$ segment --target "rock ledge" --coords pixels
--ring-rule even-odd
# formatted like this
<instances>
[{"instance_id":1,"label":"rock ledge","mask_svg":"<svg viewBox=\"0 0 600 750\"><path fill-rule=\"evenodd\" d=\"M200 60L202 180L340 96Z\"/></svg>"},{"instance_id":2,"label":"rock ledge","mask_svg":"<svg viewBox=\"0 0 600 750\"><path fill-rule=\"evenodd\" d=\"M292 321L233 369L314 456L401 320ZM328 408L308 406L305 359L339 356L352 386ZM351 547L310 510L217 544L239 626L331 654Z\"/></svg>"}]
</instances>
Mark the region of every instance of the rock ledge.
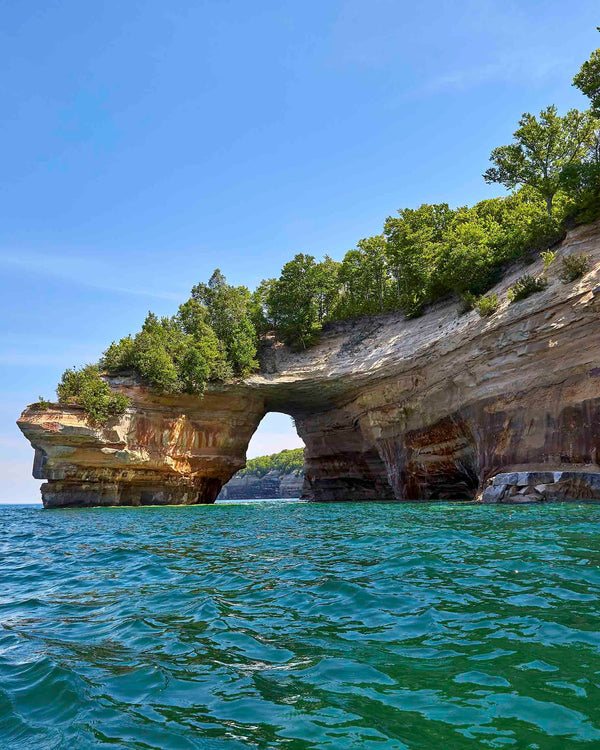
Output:
<instances>
[{"instance_id":1,"label":"rock ledge","mask_svg":"<svg viewBox=\"0 0 600 750\"><path fill-rule=\"evenodd\" d=\"M546 502L557 502L600 501L600 471L580 471L542 471L501 473L491 479L482 494L482 502L486 504L516 504Z\"/></svg>"}]
</instances>

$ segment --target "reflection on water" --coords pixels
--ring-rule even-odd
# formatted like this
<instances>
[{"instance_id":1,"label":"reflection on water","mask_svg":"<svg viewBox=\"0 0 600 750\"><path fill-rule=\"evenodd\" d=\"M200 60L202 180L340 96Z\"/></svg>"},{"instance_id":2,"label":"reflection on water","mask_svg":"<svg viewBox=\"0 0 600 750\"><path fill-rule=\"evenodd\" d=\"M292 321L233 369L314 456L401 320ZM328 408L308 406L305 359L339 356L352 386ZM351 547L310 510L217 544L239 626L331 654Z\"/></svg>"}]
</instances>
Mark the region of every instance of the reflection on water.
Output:
<instances>
[{"instance_id":1,"label":"reflection on water","mask_svg":"<svg viewBox=\"0 0 600 750\"><path fill-rule=\"evenodd\" d=\"M600 747L600 553L597 506L480 507L456 505L320 504L266 502L193 507L51 511L21 506L0 508L0 748L174 748L457 748L492 747L539 748Z\"/></svg>"}]
</instances>

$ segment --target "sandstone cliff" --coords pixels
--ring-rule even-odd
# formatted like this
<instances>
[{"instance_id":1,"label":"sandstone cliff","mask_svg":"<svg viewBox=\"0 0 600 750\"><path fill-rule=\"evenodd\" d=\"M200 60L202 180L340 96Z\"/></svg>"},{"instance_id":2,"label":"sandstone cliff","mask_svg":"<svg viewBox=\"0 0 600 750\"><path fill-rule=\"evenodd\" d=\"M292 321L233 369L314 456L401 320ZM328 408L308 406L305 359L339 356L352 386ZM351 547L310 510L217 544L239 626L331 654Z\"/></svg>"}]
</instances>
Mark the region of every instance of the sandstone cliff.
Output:
<instances>
[{"instance_id":1,"label":"sandstone cliff","mask_svg":"<svg viewBox=\"0 0 600 750\"><path fill-rule=\"evenodd\" d=\"M36 450L34 475L49 481L41 487L45 506L214 501L222 485L244 464L247 443L266 411L290 413L306 446L304 494L314 500L453 499L476 498L495 474L544 470L594 473L599 471L600 431L600 229L599 223L573 229L559 248L557 261L548 271L548 289L520 302L508 305L506 290L525 269L516 267L494 290L504 301L499 311L487 319L474 312L458 316L456 302L440 303L419 319L406 320L400 313L330 327L315 347L298 355L275 343L264 355L263 371L238 384L211 388L202 399L190 397L158 397L128 379L112 379L113 385L132 397L132 406L122 418L102 429L88 427L79 409L54 406L44 412L30 406L18 423ZM570 253L589 253L592 265L585 277L566 286L557 279L561 257ZM526 269L529 274L541 273L541 260Z\"/></svg>"},{"instance_id":2,"label":"sandstone cliff","mask_svg":"<svg viewBox=\"0 0 600 750\"><path fill-rule=\"evenodd\" d=\"M263 499L286 498L300 498L303 492L304 476L303 471L286 473L273 470L261 477L250 475L234 475L221 490L218 499Z\"/></svg>"},{"instance_id":3,"label":"sandstone cliff","mask_svg":"<svg viewBox=\"0 0 600 750\"><path fill-rule=\"evenodd\" d=\"M264 412L263 398L255 394L235 387L210 391L201 399L189 396L155 396L134 381L126 378L113 378L111 384L131 397L131 408L119 419L104 427L93 427L88 424L82 409L75 406L52 405L49 409L28 408L17 422L35 450L33 476L49 480L41 487L45 507L108 505L189 504L200 502L214 502L223 484L245 464L245 449Z\"/></svg>"}]
</instances>

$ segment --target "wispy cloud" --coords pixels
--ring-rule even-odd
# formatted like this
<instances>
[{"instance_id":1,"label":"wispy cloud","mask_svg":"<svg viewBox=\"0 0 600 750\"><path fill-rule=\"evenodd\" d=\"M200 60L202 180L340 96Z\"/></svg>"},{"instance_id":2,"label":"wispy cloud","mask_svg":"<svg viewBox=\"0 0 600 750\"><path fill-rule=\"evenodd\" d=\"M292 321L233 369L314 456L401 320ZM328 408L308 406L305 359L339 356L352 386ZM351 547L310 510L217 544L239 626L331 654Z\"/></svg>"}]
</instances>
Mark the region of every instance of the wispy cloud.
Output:
<instances>
[{"instance_id":1,"label":"wispy cloud","mask_svg":"<svg viewBox=\"0 0 600 750\"><path fill-rule=\"evenodd\" d=\"M122 285L118 283L114 283L111 278L115 271L114 266L103 263L96 258L81 255L75 256L67 256L30 253L2 253L0 257L0 265L18 269L48 277L66 280L80 285L127 295L139 295L161 299L181 301L183 297L182 292L171 292L139 286Z\"/></svg>"},{"instance_id":2,"label":"wispy cloud","mask_svg":"<svg viewBox=\"0 0 600 750\"><path fill-rule=\"evenodd\" d=\"M538 50L534 51L529 50L525 53L515 54L504 54L494 61L476 65L449 70L443 74L428 81L425 85L426 91L435 92L447 90L465 90L490 83L510 83L516 81L527 81L534 84L541 83L550 79L562 79L565 75L565 70L573 70L576 66L576 62L572 58L556 56L548 57Z\"/></svg>"},{"instance_id":3,"label":"wispy cloud","mask_svg":"<svg viewBox=\"0 0 600 750\"><path fill-rule=\"evenodd\" d=\"M23 334L7 331L0 334L0 365L32 367L40 366L64 368L65 363L97 362L98 354L97 348L89 341L72 340L66 337L54 336L39 337L34 335L23 336Z\"/></svg>"},{"instance_id":4,"label":"wispy cloud","mask_svg":"<svg viewBox=\"0 0 600 750\"><path fill-rule=\"evenodd\" d=\"M87 352L82 355L62 351L56 354L47 353L23 352L9 352L0 352L0 365L6 366L45 367L64 367L66 361L68 362L69 358L75 362L94 362L98 360L98 353Z\"/></svg>"}]
</instances>

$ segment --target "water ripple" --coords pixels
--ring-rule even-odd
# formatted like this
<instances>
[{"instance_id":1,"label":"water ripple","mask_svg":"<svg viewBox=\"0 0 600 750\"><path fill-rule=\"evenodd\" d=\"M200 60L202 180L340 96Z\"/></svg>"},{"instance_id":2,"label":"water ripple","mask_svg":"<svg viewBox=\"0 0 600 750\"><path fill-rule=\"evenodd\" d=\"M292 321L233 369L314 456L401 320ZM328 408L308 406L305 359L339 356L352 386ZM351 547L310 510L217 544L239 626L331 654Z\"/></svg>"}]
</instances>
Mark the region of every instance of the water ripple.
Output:
<instances>
[{"instance_id":1,"label":"water ripple","mask_svg":"<svg viewBox=\"0 0 600 750\"><path fill-rule=\"evenodd\" d=\"M595 506L499 508L458 505L309 505L296 502L181 508L107 509L60 512L22 506L3 507L0 521L0 749L119 748L164 749L311 748L539 748L600 747L600 508Z\"/></svg>"}]
</instances>

